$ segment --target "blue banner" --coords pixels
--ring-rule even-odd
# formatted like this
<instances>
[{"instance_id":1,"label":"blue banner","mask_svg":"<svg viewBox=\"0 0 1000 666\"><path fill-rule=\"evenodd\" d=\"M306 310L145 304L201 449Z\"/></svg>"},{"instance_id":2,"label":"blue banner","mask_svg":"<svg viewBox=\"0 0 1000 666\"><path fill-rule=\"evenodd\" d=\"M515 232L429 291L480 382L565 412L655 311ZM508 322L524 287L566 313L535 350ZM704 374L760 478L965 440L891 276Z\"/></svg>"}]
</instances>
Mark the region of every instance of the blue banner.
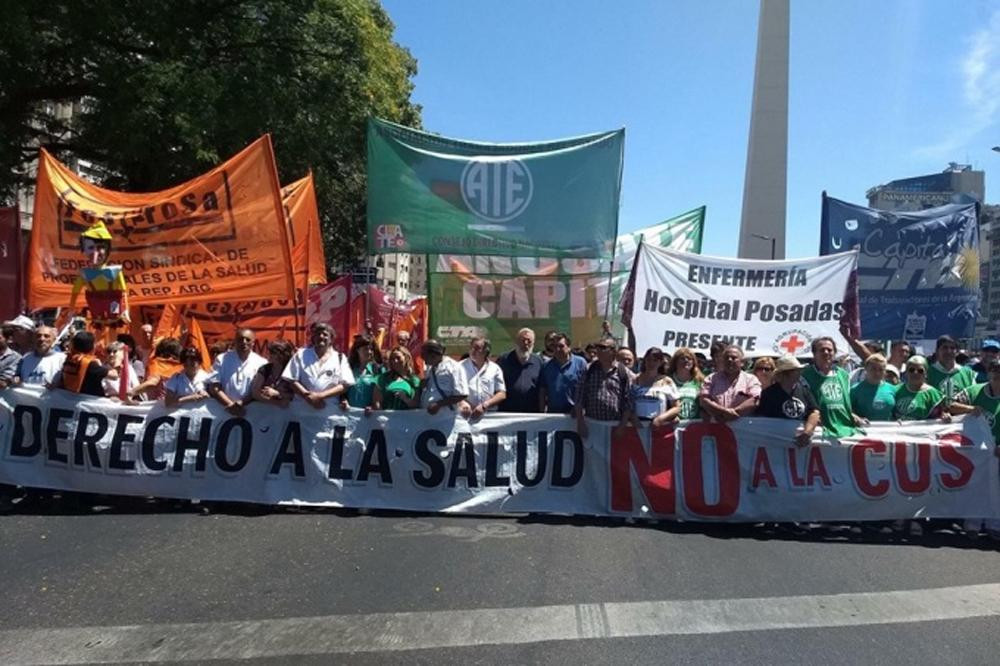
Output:
<instances>
[{"instance_id":1,"label":"blue banner","mask_svg":"<svg viewBox=\"0 0 1000 666\"><path fill-rule=\"evenodd\" d=\"M864 338L925 340L948 334L957 337L971 337L979 311L980 268L978 214L978 204L951 204L916 212L887 212L848 203L823 195L820 253L826 255L860 247L858 270L861 327Z\"/></svg>"}]
</instances>

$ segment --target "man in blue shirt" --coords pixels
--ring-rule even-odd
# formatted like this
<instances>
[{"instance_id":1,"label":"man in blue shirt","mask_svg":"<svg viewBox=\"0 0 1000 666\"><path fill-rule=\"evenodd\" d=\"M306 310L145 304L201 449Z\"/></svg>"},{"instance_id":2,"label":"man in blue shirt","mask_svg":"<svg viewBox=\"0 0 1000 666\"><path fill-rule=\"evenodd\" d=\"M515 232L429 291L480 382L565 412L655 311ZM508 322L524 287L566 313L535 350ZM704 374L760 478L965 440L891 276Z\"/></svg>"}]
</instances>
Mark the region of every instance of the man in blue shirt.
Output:
<instances>
[{"instance_id":1,"label":"man in blue shirt","mask_svg":"<svg viewBox=\"0 0 1000 666\"><path fill-rule=\"evenodd\" d=\"M539 396L539 412L571 414L577 384L587 370L587 363L582 357L571 354L571 339L564 333L558 333L554 336L553 357L542 368L541 384Z\"/></svg>"}]
</instances>

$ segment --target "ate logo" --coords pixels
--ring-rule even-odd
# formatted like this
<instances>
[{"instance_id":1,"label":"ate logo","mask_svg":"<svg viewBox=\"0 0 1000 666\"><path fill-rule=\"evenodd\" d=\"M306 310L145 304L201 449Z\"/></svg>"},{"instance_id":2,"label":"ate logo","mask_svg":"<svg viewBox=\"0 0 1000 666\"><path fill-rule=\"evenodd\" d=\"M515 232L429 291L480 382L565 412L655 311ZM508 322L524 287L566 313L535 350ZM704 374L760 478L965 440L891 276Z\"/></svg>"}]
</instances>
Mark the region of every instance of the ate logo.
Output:
<instances>
[{"instance_id":1,"label":"ate logo","mask_svg":"<svg viewBox=\"0 0 1000 666\"><path fill-rule=\"evenodd\" d=\"M809 346L811 342L811 337L806 331L800 330L791 330L785 332L778 336L772 348L775 352L781 355L790 355L795 356L806 350Z\"/></svg>"},{"instance_id":2,"label":"ate logo","mask_svg":"<svg viewBox=\"0 0 1000 666\"><path fill-rule=\"evenodd\" d=\"M383 224L376 227L376 247L380 249L403 249L407 245L401 225Z\"/></svg>"},{"instance_id":3,"label":"ate logo","mask_svg":"<svg viewBox=\"0 0 1000 666\"><path fill-rule=\"evenodd\" d=\"M521 160L480 158L469 162L463 170L461 178L461 192L463 200L469 211L484 220L492 222L503 222L511 220L521 214L529 205L533 192L533 178L528 168Z\"/></svg>"}]
</instances>

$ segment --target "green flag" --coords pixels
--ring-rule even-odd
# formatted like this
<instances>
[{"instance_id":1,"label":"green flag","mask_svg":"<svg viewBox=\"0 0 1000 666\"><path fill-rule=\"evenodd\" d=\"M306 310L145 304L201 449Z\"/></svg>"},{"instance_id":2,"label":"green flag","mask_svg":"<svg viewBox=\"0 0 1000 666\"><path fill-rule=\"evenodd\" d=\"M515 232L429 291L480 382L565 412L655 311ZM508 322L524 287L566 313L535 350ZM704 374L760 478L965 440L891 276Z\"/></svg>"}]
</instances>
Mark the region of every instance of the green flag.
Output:
<instances>
[{"instance_id":1,"label":"green flag","mask_svg":"<svg viewBox=\"0 0 1000 666\"><path fill-rule=\"evenodd\" d=\"M610 257L617 231L623 151L624 130L536 144L494 144L460 141L429 134L372 118L368 127L368 244L371 253L410 252L420 253L439 252L474 255L579 257Z\"/></svg>"},{"instance_id":2,"label":"green flag","mask_svg":"<svg viewBox=\"0 0 1000 666\"><path fill-rule=\"evenodd\" d=\"M657 224L617 237L613 268L610 259L559 259L552 257L514 257L431 254L428 263L428 285L431 335L454 350L464 350L470 337L484 335L490 338L494 350L499 353L512 347L517 331L523 327L533 328L539 337L547 330L559 330L569 334L574 343L585 344L600 337L602 320L611 319L616 335L622 335L622 328L613 315L628 279L640 237L650 244L688 252L700 252L706 207L701 207Z\"/></svg>"}]
</instances>

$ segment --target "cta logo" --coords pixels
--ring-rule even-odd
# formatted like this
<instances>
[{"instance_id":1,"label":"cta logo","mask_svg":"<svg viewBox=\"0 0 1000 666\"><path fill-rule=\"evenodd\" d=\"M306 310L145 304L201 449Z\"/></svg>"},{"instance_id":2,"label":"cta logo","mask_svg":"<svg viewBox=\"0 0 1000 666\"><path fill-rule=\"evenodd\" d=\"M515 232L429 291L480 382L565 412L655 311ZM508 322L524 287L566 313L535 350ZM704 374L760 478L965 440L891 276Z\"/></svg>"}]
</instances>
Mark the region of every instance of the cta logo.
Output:
<instances>
[{"instance_id":1,"label":"cta logo","mask_svg":"<svg viewBox=\"0 0 1000 666\"><path fill-rule=\"evenodd\" d=\"M380 249L404 249L406 246L406 241L401 225L388 225L384 224L376 226L376 247Z\"/></svg>"},{"instance_id":2,"label":"cta logo","mask_svg":"<svg viewBox=\"0 0 1000 666\"><path fill-rule=\"evenodd\" d=\"M461 192L463 200L468 209L479 218L492 222L503 222L511 220L521 214L529 205L533 192L533 181L530 171L522 161L514 159L490 159L482 158L468 163L463 170L461 178Z\"/></svg>"}]
</instances>

